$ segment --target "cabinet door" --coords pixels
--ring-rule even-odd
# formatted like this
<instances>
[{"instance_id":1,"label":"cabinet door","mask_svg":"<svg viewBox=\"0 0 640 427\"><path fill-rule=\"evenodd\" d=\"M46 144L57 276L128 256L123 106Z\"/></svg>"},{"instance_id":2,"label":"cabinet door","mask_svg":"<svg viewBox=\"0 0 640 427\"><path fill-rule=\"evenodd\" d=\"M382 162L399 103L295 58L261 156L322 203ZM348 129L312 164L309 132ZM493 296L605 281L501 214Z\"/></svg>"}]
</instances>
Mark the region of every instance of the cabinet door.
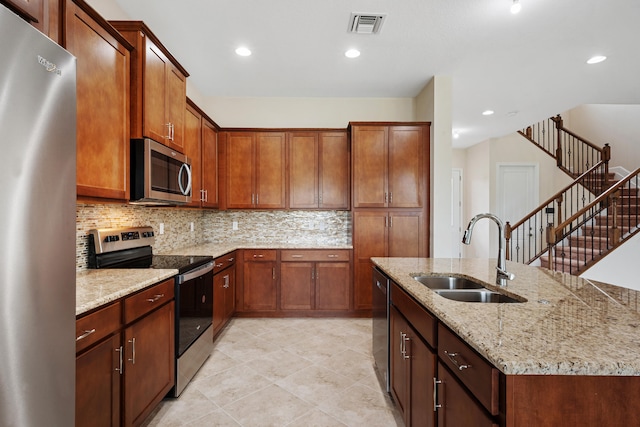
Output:
<instances>
[{"instance_id":1,"label":"cabinet door","mask_svg":"<svg viewBox=\"0 0 640 427\"><path fill-rule=\"evenodd\" d=\"M225 306L224 321L225 323L232 317L235 312L236 302L235 289L236 291L235 281L236 283L235 274L235 265L225 270L223 274L223 284L225 291Z\"/></svg>"},{"instance_id":2,"label":"cabinet door","mask_svg":"<svg viewBox=\"0 0 640 427\"><path fill-rule=\"evenodd\" d=\"M218 146L217 131L213 125L207 120L203 120L202 129L202 187L204 194L202 205L204 207L218 207Z\"/></svg>"},{"instance_id":3,"label":"cabinet door","mask_svg":"<svg viewBox=\"0 0 640 427\"><path fill-rule=\"evenodd\" d=\"M7 0L7 4L8 3L13 6L21 14L27 17L31 21L37 23L44 21L44 16L45 0Z\"/></svg>"},{"instance_id":4,"label":"cabinet door","mask_svg":"<svg viewBox=\"0 0 640 427\"><path fill-rule=\"evenodd\" d=\"M77 127L76 131L77 147L77 195L81 196L128 200L129 196L129 67L130 52L103 28L70 0L67 0L65 19L66 49L77 57Z\"/></svg>"},{"instance_id":5,"label":"cabinet door","mask_svg":"<svg viewBox=\"0 0 640 427\"><path fill-rule=\"evenodd\" d=\"M276 310L277 306L276 273L276 262L244 262L244 277L243 288L244 310L255 311L267 311Z\"/></svg>"},{"instance_id":6,"label":"cabinet door","mask_svg":"<svg viewBox=\"0 0 640 427\"><path fill-rule=\"evenodd\" d=\"M438 427L456 427L460 426L479 427L498 427L480 405L468 394L464 388L439 361L437 370L439 382L437 393L439 408L437 412Z\"/></svg>"},{"instance_id":7,"label":"cabinet door","mask_svg":"<svg viewBox=\"0 0 640 427\"><path fill-rule=\"evenodd\" d=\"M387 188L388 166L387 152L388 128L383 126L354 126L352 137L353 163L353 207L387 207Z\"/></svg>"},{"instance_id":8,"label":"cabinet door","mask_svg":"<svg viewBox=\"0 0 640 427\"><path fill-rule=\"evenodd\" d=\"M318 134L314 132L310 133L290 133L288 142L289 160L289 207L297 209L314 208L319 207L318 188Z\"/></svg>"},{"instance_id":9,"label":"cabinet door","mask_svg":"<svg viewBox=\"0 0 640 427\"><path fill-rule=\"evenodd\" d=\"M388 219L388 238L389 240L387 256L392 257L413 257L426 256L424 245L426 237L424 229L422 211L412 212L390 212Z\"/></svg>"},{"instance_id":10,"label":"cabinet door","mask_svg":"<svg viewBox=\"0 0 640 427\"><path fill-rule=\"evenodd\" d=\"M174 307L174 302L172 301L134 323L125 329L124 372L124 426L139 425L175 384Z\"/></svg>"},{"instance_id":11,"label":"cabinet door","mask_svg":"<svg viewBox=\"0 0 640 427\"><path fill-rule=\"evenodd\" d=\"M167 99L166 86L167 79L168 61L164 54L159 50L147 36L146 39L146 46L144 70L143 124L143 135L163 144L166 144L169 136L169 128L168 123L165 118L165 105Z\"/></svg>"},{"instance_id":12,"label":"cabinet door","mask_svg":"<svg viewBox=\"0 0 640 427\"><path fill-rule=\"evenodd\" d=\"M286 154L285 133L257 133L256 138L255 195L255 208L285 208L286 201L285 196L286 172Z\"/></svg>"},{"instance_id":13,"label":"cabinet door","mask_svg":"<svg viewBox=\"0 0 640 427\"><path fill-rule=\"evenodd\" d=\"M167 145L179 151L184 152L184 136L185 118L186 96L186 77L174 66L168 61L166 73L167 78L166 83L166 93L167 95L165 117L166 122L171 124L170 134L170 138Z\"/></svg>"},{"instance_id":14,"label":"cabinet door","mask_svg":"<svg viewBox=\"0 0 640 427\"><path fill-rule=\"evenodd\" d=\"M402 415L406 426L409 426L408 416L409 414L409 367L406 361L406 334L408 330L408 323L393 305L390 309L390 380L391 392L399 410Z\"/></svg>"},{"instance_id":15,"label":"cabinet door","mask_svg":"<svg viewBox=\"0 0 640 427\"><path fill-rule=\"evenodd\" d=\"M319 207L323 209L349 209L350 191L350 169L349 146L346 132L326 132L319 135Z\"/></svg>"},{"instance_id":16,"label":"cabinet door","mask_svg":"<svg viewBox=\"0 0 640 427\"><path fill-rule=\"evenodd\" d=\"M395 126L389 128L389 135L388 152L389 162L388 171L389 175L388 182L388 206L405 208L422 207L422 190L424 170L424 155L425 145L423 141L423 128L415 126Z\"/></svg>"},{"instance_id":17,"label":"cabinet door","mask_svg":"<svg viewBox=\"0 0 640 427\"><path fill-rule=\"evenodd\" d=\"M436 425L436 415L432 405L434 393L434 385L432 379L436 377L436 364L437 356L423 341L416 331L412 328L409 329L409 340L407 344L407 354L409 357L408 361L410 364L410 388L409 405L410 411L408 425L414 427L432 427Z\"/></svg>"},{"instance_id":18,"label":"cabinet door","mask_svg":"<svg viewBox=\"0 0 640 427\"><path fill-rule=\"evenodd\" d=\"M227 208L234 208L247 209L253 207L254 189L254 134L245 132L230 132L227 137Z\"/></svg>"},{"instance_id":19,"label":"cabinet door","mask_svg":"<svg viewBox=\"0 0 640 427\"><path fill-rule=\"evenodd\" d=\"M285 262L281 264L281 310L309 310L313 309L314 291L314 276L315 274L314 263L306 262Z\"/></svg>"},{"instance_id":20,"label":"cabinet door","mask_svg":"<svg viewBox=\"0 0 640 427\"><path fill-rule=\"evenodd\" d=\"M316 309L321 310L348 310L350 307L350 285L351 281L350 266L349 262L318 262L315 267L315 277L316 281L315 294Z\"/></svg>"},{"instance_id":21,"label":"cabinet door","mask_svg":"<svg viewBox=\"0 0 640 427\"><path fill-rule=\"evenodd\" d=\"M188 206L200 207L201 203L201 198L203 200L201 183L203 174L201 164L205 162L201 162L202 146L202 117L198 111L188 105L186 109L185 118L184 154L191 159L192 187L192 201Z\"/></svg>"},{"instance_id":22,"label":"cabinet door","mask_svg":"<svg viewBox=\"0 0 640 427\"><path fill-rule=\"evenodd\" d=\"M75 413L76 427L115 427L120 425L120 390L121 334L116 334L76 358L76 400Z\"/></svg>"},{"instance_id":23,"label":"cabinet door","mask_svg":"<svg viewBox=\"0 0 640 427\"><path fill-rule=\"evenodd\" d=\"M226 273L224 271L214 275L213 280L213 319L212 324L214 333L221 329L225 320L225 291L226 293L225 284L223 277Z\"/></svg>"},{"instance_id":24,"label":"cabinet door","mask_svg":"<svg viewBox=\"0 0 640 427\"><path fill-rule=\"evenodd\" d=\"M387 256L388 250L388 216L387 211L377 211L355 211L353 217L353 226L354 234L353 238L355 267L354 288L354 309L372 309L372 264L370 260L371 257L382 257Z\"/></svg>"}]
</instances>

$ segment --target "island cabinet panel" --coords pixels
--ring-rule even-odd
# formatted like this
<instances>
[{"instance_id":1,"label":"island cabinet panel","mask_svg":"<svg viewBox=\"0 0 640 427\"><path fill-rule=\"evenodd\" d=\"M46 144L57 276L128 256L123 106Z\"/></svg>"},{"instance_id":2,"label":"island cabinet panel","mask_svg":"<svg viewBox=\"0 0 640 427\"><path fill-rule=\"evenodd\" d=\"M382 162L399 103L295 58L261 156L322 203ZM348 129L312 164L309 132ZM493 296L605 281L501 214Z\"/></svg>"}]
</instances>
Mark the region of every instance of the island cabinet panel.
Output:
<instances>
[{"instance_id":1,"label":"island cabinet panel","mask_svg":"<svg viewBox=\"0 0 640 427\"><path fill-rule=\"evenodd\" d=\"M226 157L225 161L226 173L226 208L235 209L282 209L286 207L285 191L286 187L286 144L285 134L281 132L229 132L224 136Z\"/></svg>"},{"instance_id":2,"label":"island cabinet panel","mask_svg":"<svg viewBox=\"0 0 640 427\"><path fill-rule=\"evenodd\" d=\"M289 161L289 207L293 209L349 209L349 185L350 181L349 152L349 146L346 132L290 132L287 134Z\"/></svg>"},{"instance_id":3,"label":"island cabinet panel","mask_svg":"<svg viewBox=\"0 0 640 427\"><path fill-rule=\"evenodd\" d=\"M76 131L77 149L77 195L81 197L129 200L129 95L130 51L133 47L107 23L83 2L67 0L64 19L64 47L77 57L77 127Z\"/></svg>"},{"instance_id":4,"label":"island cabinet panel","mask_svg":"<svg viewBox=\"0 0 640 427\"><path fill-rule=\"evenodd\" d=\"M427 379L435 377L436 355L424 341L420 335L393 305L390 310L390 335L391 391L395 401L403 417L404 422L407 427L427 426L431 427L435 425L435 411L431 404L434 395L433 391L434 385L433 381L417 379Z\"/></svg>"},{"instance_id":5,"label":"island cabinet panel","mask_svg":"<svg viewBox=\"0 0 640 427\"><path fill-rule=\"evenodd\" d=\"M131 138L138 138L147 137L181 152L184 150L186 99L186 80L188 73L162 44L148 27L142 21L111 21L112 25L133 45L131 72Z\"/></svg>"},{"instance_id":6,"label":"island cabinet panel","mask_svg":"<svg viewBox=\"0 0 640 427\"><path fill-rule=\"evenodd\" d=\"M277 250L243 250L243 292L242 311L274 311L278 308L277 281Z\"/></svg>"}]
</instances>

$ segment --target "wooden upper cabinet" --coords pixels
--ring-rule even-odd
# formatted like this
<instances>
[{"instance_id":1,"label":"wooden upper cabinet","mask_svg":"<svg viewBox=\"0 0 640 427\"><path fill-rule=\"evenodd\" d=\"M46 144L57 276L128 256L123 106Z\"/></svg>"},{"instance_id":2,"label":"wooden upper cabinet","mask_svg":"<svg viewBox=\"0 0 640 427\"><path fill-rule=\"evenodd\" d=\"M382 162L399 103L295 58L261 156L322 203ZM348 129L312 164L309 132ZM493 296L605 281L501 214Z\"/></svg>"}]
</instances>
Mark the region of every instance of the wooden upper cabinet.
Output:
<instances>
[{"instance_id":1,"label":"wooden upper cabinet","mask_svg":"<svg viewBox=\"0 0 640 427\"><path fill-rule=\"evenodd\" d=\"M349 209L349 154L348 141L346 132L290 132L288 136L289 168L289 207L293 209Z\"/></svg>"},{"instance_id":2,"label":"wooden upper cabinet","mask_svg":"<svg viewBox=\"0 0 640 427\"><path fill-rule=\"evenodd\" d=\"M286 207L285 193L286 175L286 153L285 134L281 132L229 132L226 136L226 186L227 208L244 209L250 208L261 209L281 209Z\"/></svg>"},{"instance_id":3,"label":"wooden upper cabinet","mask_svg":"<svg viewBox=\"0 0 640 427\"><path fill-rule=\"evenodd\" d=\"M182 152L184 148L186 100L186 79L189 75L142 21L111 21L112 25L121 32L134 47L132 54L131 79L131 138L138 138L147 137Z\"/></svg>"},{"instance_id":4,"label":"wooden upper cabinet","mask_svg":"<svg viewBox=\"0 0 640 427\"><path fill-rule=\"evenodd\" d=\"M192 187L192 202L186 206L200 207L203 194L201 185L202 175L201 159L202 155L202 116L198 110L188 103L185 115L185 126L184 153L191 161Z\"/></svg>"},{"instance_id":5,"label":"wooden upper cabinet","mask_svg":"<svg viewBox=\"0 0 640 427\"><path fill-rule=\"evenodd\" d=\"M64 21L64 30L65 48L77 57L77 196L84 197L129 200L129 88L130 54L132 46L92 9L82 2L67 0Z\"/></svg>"},{"instance_id":6,"label":"wooden upper cabinet","mask_svg":"<svg viewBox=\"0 0 640 427\"><path fill-rule=\"evenodd\" d=\"M381 207L420 208L426 204L426 164L429 149L427 128L423 125L381 126L372 125L357 125L352 127L353 165L353 181L354 207Z\"/></svg>"},{"instance_id":7,"label":"wooden upper cabinet","mask_svg":"<svg viewBox=\"0 0 640 427\"><path fill-rule=\"evenodd\" d=\"M17 13L28 19L31 22L35 24L43 22L45 18L45 8L47 5L48 0L4 0L3 3L12 9Z\"/></svg>"},{"instance_id":8,"label":"wooden upper cabinet","mask_svg":"<svg viewBox=\"0 0 640 427\"><path fill-rule=\"evenodd\" d=\"M218 207L219 203L218 182L218 131L214 124L213 124L205 118L202 124L202 184L203 194L202 207Z\"/></svg>"}]
</instances>

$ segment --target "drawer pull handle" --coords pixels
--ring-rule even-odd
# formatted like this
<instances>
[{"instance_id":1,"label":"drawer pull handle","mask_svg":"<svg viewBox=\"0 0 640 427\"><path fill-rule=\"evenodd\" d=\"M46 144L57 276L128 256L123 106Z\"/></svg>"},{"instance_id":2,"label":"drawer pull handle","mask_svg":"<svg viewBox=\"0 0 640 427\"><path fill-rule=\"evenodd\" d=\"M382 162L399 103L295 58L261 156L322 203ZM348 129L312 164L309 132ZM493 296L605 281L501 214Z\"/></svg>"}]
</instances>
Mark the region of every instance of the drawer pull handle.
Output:
<instances>
[{"instance_id":1,"label":"drawer pull handle","mask_svg":"<svg viewBox=\"0 0 640 427\"><path fill-rule=\"evenodd\" d=\"M262 254L255 254L254 253L253 258L262 258L265 256Z\"/></svg>"},{"instance_id":2,"label":"drawer pull handle","mask_svg":"<svg viewBox=\"0 0 640 427\"><path fill-rule=\"evenodd\" d=\"M153 296L155 297L147 299L147 301L152 303L157 301L165 296L164 294L159 294L155 295Z\"/></svg>"},{"instance_id":3,"label":"drawer pull handle","mask_svg":"<svg viewBox=\"0 0 640 427\"><path fill-rule=\"evenodd\" d=\"M233 257L229 258L228 257L228 262L231 263L233 262L235 258Z\"/></svg>"},{"instance_id":4,"label":"drawer pull handle","mask_svg":"<svg viewBox=\"0 0 640 427\"><path fill-rule=\"evenodd\" d=\"M96 332L96 330L95 328L90 330L85 330L83 334L82 334L76 338L76 342L81 340Z\"/></svg>"},{"instance_id":5,"label":"drawer pull handle","mask_svg":"<svg viewBox=\"0 0 640 427\"><path fill-rule=\"evenodd\" d=\"M443 380L437 380L436 376L433 379L433 411L436 412L438 408L442 408L442 404L438 404L437 401L437 387L439 384L443 384Z\"/></svg>"},{"instance_id":6,"label":"drawer pull handle","mask_svg":"<svg viewBox=\"0 0 640 427\"><path fill-rule=\"evenodd\" d=\"M291 255L291 258L303 258L303 255L297 255L293 254L295 255Z\"/></svg>"},{"instance_id":7,"label":"drawer pull handle","mask_svg":"<svg viewBox=\"0 0 640 427\"><path fill-rule=\"evenodd\" d=\"M457 356L459 356L459 353L449 353L449 352L445 350L444 352L448 357L453 364L461 371L472 367L472 365L468 364L463 364L459 363L456 359Z\"/></svg>"},{"instance_id":8,"label":"drawer pull handle","mask_svg":"<svg viewBox=\"0 0 640 427\"><path fill-rule=\"evenodd\" d=\"M216 264L215 267L218 268L223 266L223 263L218 263L220 264Z\"/></svg>"},{"instance_id":9,"label":"drawer pull handle","mask_svg":"<svg viewBox=\"0 0 640 427\"><path fill-rule=\"evenodd\" d=\"M340 256L335 254L334 254L330 254L329 253L328 258L337 258Z\"/></svg>"}]
</instances>

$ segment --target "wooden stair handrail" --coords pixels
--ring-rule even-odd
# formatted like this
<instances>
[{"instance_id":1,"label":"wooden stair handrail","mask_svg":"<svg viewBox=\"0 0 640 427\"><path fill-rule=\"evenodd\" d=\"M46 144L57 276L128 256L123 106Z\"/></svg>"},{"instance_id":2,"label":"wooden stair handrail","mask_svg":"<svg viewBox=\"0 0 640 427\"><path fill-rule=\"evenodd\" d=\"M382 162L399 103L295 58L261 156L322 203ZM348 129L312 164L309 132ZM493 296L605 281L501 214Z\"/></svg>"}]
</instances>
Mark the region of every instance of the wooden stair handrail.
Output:
<instances>
[{"instance_id":1,"label":"wooden stair handrail","mask_svg":"<svg viewBox=\"0 0 640 427\"><path fill-rule=\"evenodd\" d=\"M567 129L563 125L563 121L559 114L555 117L551 117L551 120L556 123L557 128L577 139L589 146L595 150L601 153L603 152L603 148L599 147L593 143L582 137Z\"/></svg>"},{"instance_id":2,"label":"wooden stair handrail","mask_svg":"<svg viewBox=\"0 0 640 427\"><path fill-rule=\"evenodd\" d=\"M625 177L625 178L621 180L601 194L588 205L581 209L569 218L555 227L554 234L557 240L558 230L562 230L570 224L581 216L588 212L593 206L605 200L621 189L620 187L622 187L633 178L640 174L640 168L636 169Z\"/></svg>"},{"instance_id":3,"label":"wooden stair handrail","mask_svg":"<svg viewBox=\"0 0 640 427\"><path fill-rule=\"evenodd\" d=\"M604 162L600 161L600 162L593 166L577 178L570 184L565 187L552 196L551 197L514 225L508 225L509 229L514 229L523 224L529 219L547 207L551 203L563 195L567 191L572 187L581 184L581 180L598 168L601 167Z\"/></svg>"}]
</instances>

